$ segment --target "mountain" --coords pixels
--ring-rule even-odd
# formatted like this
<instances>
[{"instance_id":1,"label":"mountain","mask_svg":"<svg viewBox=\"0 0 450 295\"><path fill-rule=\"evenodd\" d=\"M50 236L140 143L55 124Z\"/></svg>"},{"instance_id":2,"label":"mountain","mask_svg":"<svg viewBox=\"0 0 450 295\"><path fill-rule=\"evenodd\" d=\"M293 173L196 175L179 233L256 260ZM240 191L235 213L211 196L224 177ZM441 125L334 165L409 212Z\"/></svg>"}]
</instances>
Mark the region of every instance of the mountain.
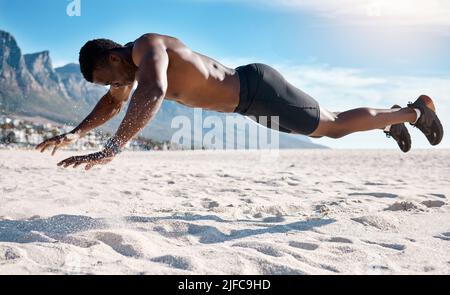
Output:
<instances>
[{"instance_id":1,"label":"mountain","mask_svg":"<svg viewBox=\"0 0 450 295\"><path fill-rule=\"evenodd\" d=\"M72 63L55 69L56 74L58 75L60 80L64 86L68 94L72 99L78 103L83 104L90 106L94 106L98 101L101 96L106 92L106 88L87 82L82 76L78 64Z\"/></svg>"},{"instance_id":2,"label":"mountain","mask_svg":"<svg viewBox=\"0 0 450 295\"><path fill-rule=\"evenodd\" d=\"M20 49L12 36L6 32L0 31L0 100L1 108L6 110L10 109L14 109L18 107L18 101L14 99L6 99L13 97L22 97L29 93L30 87L33 87L34 80L28 71Z\"/></svg>"},{"instance_id":3,"label":"mountain","mask_svg":"<svg viewBox=\"0 0 450 295\"><path fill-rule=\"evenodd\" d=\"M84 79L77 64L72 63L55 69L52 64L49 51L45 51L23 55L14 37L9 33L0 30L0 113L22 115L32 117L42 117L62 124L77 125L92 109L98 101L108 90L104 87L89 83ZM220 120L223 136L218 136L226 139L226 114L202 110L195 110L174 102L166 100L154 120L142 131L142 135L157 140L170 140L175 132L194 138L192 132L189 128L170 128L174 118L185 118L194 125L194 116L199 114L204 118L208 116L214 116ZM314 144L305 136L280 133L280 148L323 148L323 146ZM121 113L100 128L106 132L114 133L125 115L126 106ZM236 127L231 130L242 135L245 131L245 127ZM205 135L212 128L205 128L200 121L200 131ZM201 140L193 140L194 145L200 147L202 144ZM235 114L231 116L241 116Z\"/></svg>"},{"instance_id":4,"label":"mountain","mask_svg":"<svg viewBox=\"0 0 450 295\"><path fill-rule=\"evenodd\" d=\"M71 110L72 100L65 88L56 72L54 71L48 51L33 54L23 55L15 39L8 32L0 31L0 110L4 113L14 113L33 116L41 116L59 122L65 123L77 121L82 117ZM90 106L85 105L84 111Z\"/></svg>"}]
</instances>

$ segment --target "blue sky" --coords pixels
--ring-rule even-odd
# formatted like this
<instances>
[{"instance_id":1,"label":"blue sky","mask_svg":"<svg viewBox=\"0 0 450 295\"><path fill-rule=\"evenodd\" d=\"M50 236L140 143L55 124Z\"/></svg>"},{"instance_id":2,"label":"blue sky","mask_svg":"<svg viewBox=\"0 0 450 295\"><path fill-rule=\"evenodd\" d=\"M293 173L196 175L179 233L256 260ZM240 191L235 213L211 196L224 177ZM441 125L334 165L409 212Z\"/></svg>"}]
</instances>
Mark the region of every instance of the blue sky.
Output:
<instances>
[{"instance_id":1,"label":"blue sky","mask_svg":"<svg viewBox=\"0 0 450 295\"><path fill-rule=\"evenodd\" d=\"M194 50L210 56L229 66L253 62L267 63L277 68L295 85L314 96L321 104L333 110L340 110L361 106L388 107L395 103L405 104L422 93L433 95L438 103L438 110L443 117L450 113L450 5L438 0L411 0L407 1L367 0L303 0L165 0L161 1L129 0L81 0L81 16L69 17L65 12L70 0L0 0L0 28L12 33L25 53L50 49L55 66L77 61L78 50L87 40L100 37L110 38L122 44L135 39L143 33L154 32L176 36ZM342 140L313 140L337 148L395 148L395 144L385 139L381 132L375 132L352 135ZM429 147L421 134L412 132L415 147ZM450 141L444 139L442 147L450 148ZM445 128L450 127L450 123L443 119Z\"/></svg>"}]
</instances>

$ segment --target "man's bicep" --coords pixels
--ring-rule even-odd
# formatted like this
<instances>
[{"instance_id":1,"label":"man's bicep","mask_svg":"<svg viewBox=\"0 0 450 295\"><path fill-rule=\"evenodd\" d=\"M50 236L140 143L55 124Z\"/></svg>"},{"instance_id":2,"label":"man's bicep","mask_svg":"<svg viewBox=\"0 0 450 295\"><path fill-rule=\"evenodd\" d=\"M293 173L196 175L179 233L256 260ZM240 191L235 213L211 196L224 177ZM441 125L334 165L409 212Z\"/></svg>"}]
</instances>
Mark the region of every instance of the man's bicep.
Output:
<instances>
[{"instance_id":1,"label":"man's bicep","mask_svg":"<svg viewBox=\"0 0 450 295\"><path fill-rule=\"evenodd\" d=\"M141 63L139 67L138 78L138 82L142 84L142 83L150 87L160 88L161 90L166 91L168 86L167 71L169 62L167 53L164 48L159 47L154 49L154 51L150 51L144 58Z\"/></svg>"},{"instance_id":2,"label":"man's bicep","mask_svg":"<svg viewBox=\"0 0 450 295\"><path fill-rule=\"evenodd\" d=\"M139 69L137 75L138 83L147 87L158 88L165 92L168 86L167 75L167 71L169 63L169 58L167 53L167 49L164 44L163 40L153 40L143 44L137 50L141 51L140 54L142 58L139 63Z\"/></svg>"}]
</instances>

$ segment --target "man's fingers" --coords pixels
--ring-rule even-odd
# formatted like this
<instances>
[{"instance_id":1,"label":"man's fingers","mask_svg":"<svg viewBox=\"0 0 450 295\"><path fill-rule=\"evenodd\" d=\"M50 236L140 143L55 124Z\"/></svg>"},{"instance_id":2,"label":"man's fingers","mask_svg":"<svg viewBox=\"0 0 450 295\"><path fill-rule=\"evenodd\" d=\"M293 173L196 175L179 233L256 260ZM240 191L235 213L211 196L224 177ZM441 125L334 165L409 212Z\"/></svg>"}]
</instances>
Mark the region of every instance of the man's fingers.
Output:
<instances>
[{"instance_id":1,"label":"man's fingers","mask_svg":"<svg viewBox=\"0 0 450 295\"><path fill-rule=\"evenodd\" d=\"M46 140L42 142L36 146L36 149L40 149L49 142L47 141L49 140Z\"/></svg>"},{"instance_id":2,"label":"man's fingers","mask_svg":"<svg viewBox=\"0 0 450 295\"><path fill-rule=\"evenodd\" d=\"M66 159L57 163L57 166L61 166L63 164L68 160L71 158L67 158L69 159Z\"/></svg>"},{"instance_id":3,"label":"man's fingers","mask_svg":"<svg viewBox=\"0 0 450 295\"><path fill-rule=\"evenodd\" d=\"M76 160L71 160L73 161L69 161L64 164L65 169L66 168L75 163L76 163Z\"/></svg>"},{"instance_id":4,"label":"man's fingers","mask_svg":"<svg viewBox=\"0 0 450 295\"><path fill-rule=\"evenodd\" d=\"M100 164L102 163L96 162L89 162L87 165L86 163L85 170L89 170L96 165Z\"/></svg>"},{"instance_id":5,"label":"man's fingers","mask_svg":"<svg viewBox=\"0 0 450 295\"><path fill-rule=\"evenodd\" d=\"M44 152L47 148L51 148L51 147L53 144L56 148L59 144L59 142L52 141L46 142L45 147L44 145L41 151L42 152Z\"/></svg>"},{"instance_id":6,"label":"man's fingers","mask_svg":"<svg viewBox=\"0 0 450 295\"><path fill-rule=\"evenodd\" d=\"M58 147L58 145L55 145L54 147L51 155L53 156L55 153Z\"/></svg>"},{"instance_id":7,"label":"man's fingers","mask_svg":"<svg viewBox=\"0 0 450 295\"><path fill-rule=\"evenodd\" d=\"M65 165L69 163L74 161L74 157L69 157L71 158L68 158L62 161L57 164L58 166Z\"/></svg>"},{"instance_id":8,"label":"man's fingers","mask_svg":"<svg viewBox=\"0 0 450 295\"><path fill-rule=\"evenodd\" d=\"M41 149L41 153L45 151L47 148L53 146L51 145L55 145L55 147L59 146L61 143L62 142L60 138L56 137L54 138L48 139L41 143L36 146L36 149ZM54 150L52 154L53 155L56 150Z\"/></svg>"},{"instance_id":9,"label":"man's fingers","mask_svg":"<svg viewBox=\"0 0 450 295\"><path fill-rule=\"evenodd\" d=\"M72 165L74 169L82 164L86 163L85 169L88 170L97 165L101 164L105 164L111 161L111 159L104 158L103 159L104 155L100 153L95 153L97 154L93 154L82 156L76 156L68 158L58 163L57 165L60 166L62 165L65 169L66 168Z\"/></svg>"},{"instance_id":10,"label":"man's fingers","mask_svg":"<svg viewBox=\"0 0 450 295\"><path fill-rule=\"evenodd\" d=\"M79 157L80 156L74 156L76 157L71 157L62 161L57 164L58 166L63 165L64 168L66 168L69 166L74 164L75 166L74 168L79 165L86 162L89 162L90 160L83 156Z\"/></svg>"},{"instance_id":11,"label":"man's fingers","mask_svg":"<svg viewBox=\"0 0 450 295\"><path fill-rule=\"evenodd\" d=\"M51 143L47 142L44 142L44 143L41 148L41 153L45 151L45 150L49 145Z\"/></svg>"}]
</instances>

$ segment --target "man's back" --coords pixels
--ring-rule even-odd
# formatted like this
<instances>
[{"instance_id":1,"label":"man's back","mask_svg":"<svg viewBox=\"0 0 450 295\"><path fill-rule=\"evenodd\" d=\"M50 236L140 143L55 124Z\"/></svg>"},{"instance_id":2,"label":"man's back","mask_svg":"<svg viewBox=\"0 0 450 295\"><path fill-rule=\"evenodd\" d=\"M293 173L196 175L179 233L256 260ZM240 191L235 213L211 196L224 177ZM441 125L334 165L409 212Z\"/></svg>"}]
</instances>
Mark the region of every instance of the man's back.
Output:
<instances>
[{"instance_id":1,"label":"man's back","mask_svg":"<svg viewBox=\"0 0 450 295\"><path fill-rule=\"evenodd\" d=\"M209 57L193 51L178 39L168 36L153 33L149 34L145 34L134 42L133 55L133 60L137 66L146 53L146 49L147 45L151 39L158 38L164 43L169 59L169 65L167 71L168 87L165 98L177 101L188 106L205 108L217 111L232 112L236 107L239 101L239 80L238 75L235 70L227 67L215 60Z\"/></svg>"}]
</instances>

